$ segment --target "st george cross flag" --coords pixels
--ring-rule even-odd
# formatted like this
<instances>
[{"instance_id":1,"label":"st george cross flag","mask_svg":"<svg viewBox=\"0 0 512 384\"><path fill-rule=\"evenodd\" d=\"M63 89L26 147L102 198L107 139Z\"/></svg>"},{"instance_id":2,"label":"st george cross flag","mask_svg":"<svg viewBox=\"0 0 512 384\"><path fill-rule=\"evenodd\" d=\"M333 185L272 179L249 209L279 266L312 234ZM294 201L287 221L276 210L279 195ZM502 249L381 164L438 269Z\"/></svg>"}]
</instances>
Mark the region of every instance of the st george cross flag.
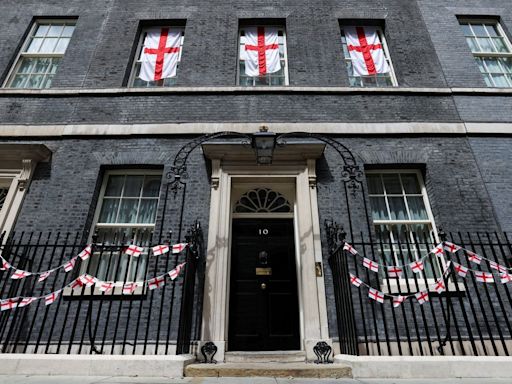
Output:
<instances>
[{"instance_id":1,"label":"st george cross flag","mask_svg":"<svg viewBox=\"0 0 512 384\"><path fill-rule=\"evenodd\" d=\"M167 245L159 245L152 247L153 256L159 256L169 252L169 246Z\"/></svg>"},{"instance_id":2,"label":"st george cross flag","mask_svg":"<svg viewBox=\"0 0 512 384\"><path fill-rule=\"evenodd\" d=\"M462 277L466 277L466 276L468 272L468 268L465 267L457 263L453 262L453 264L454 268L458 275Z\"/></svg>"},{"instance_id":3,"label":"st george cross flag","mask_svg":"<svg viewBox=\"0 0 512 384\"><path fill-rule=\"evenodd\" d=\"M142 253L143 249L143 248L132 244L125 249L124 253L132 256L137 257Z\"/></svg>"},{"instance_id":4,"label":"st george cross flag","mask_svg":"<svg viewBox=\"0 0 512 384\"><path fill-rule=\"evenodd\" d=\"M63 269L64 267L65 272L69 272L69 271L73 270L74 267L76 263L76 257L73 258L65 264L64 263Z\"/></svg>"},{"instance_id":5,"label":"st george cross flag","mask_svg":"<svg viewBox=\"0 0 512 384\"><path fill-rule=\"evenodd\" d=\"M99 285L99 290L103 292L107 293L112 290L115 286L115 283L113 282L101 282L100 287Z\"/></svg>"},{"instance_id":6,"label":"st george cross flag","mask_svg":"<svg viewBox=\"0 0 512 384\"><path fill-rule=\"evenodd\" d=\"M439 243L435 248L433 248L430 252L434 254L438 257L440 257L444 256L444 252L443 243Z\"/></svg>"},{"instance_id":7,"label":"st george cross flag","mask_svg":"<svg viewBox=\"0 0 512 384\"><path fill-rule=\"evenodd\" d=\"M512 281L512 275L511 275L507 273L503 273L501 274L500 275L500 280L502 284L506 284Z\"/></svg>"},{"instance_id":8,"label":"st george cross flag","mask_svg":"<svg viewBox=\"0 0 512 384\"><path fill-rule=\"evenodd\" d=\"M175 280L179 275L181 272L181 271L186 263L180 263L176 268L172 270L168 273L171 279L171 280Z\"/></svg>"},{"instance_id":9,"label":"st george cross flag","mask_svg":"<svg viewBox=\"0 0 512 384\"><path fill-rule=\"evenodd\" d=\"M450 242L444 242L444 248L451 253L454 253L461 249L461 247Z\"/></svg>"},{"instance_id":10,"label":"st george cross flag","mask_svg":"<svg viewBox=\"0 0 512 384\"><path fill-rule=\"evenodd\" d=\"M364 259L363 257L363 266L368 269L374 272L378 272L379 268L379 265L375 262L365 257Z\"/></svg>"},{"instance_id":11,"label":"st george cross flag","mask_svg":"<svg viewBox=\"0 0 512 384\"><path fill-rule=\"evenodd\" d=\"M420 260L414 262L410 264L409 265L409 266L414 273L420 273L424 268L424 263Z\"/></svg>"},{"instance_id":12,"label":"st george cross flag","mask_svg":"<svg viewBox=\"0 0 512 384\"><path fill-rule=\"evenodd\" d=\"M17 307L20 301L20 298L18 297L14 297L16 298L11 298L3 300L0 301L0 311L2 311L15 308Z\"/></svg>"},{"instance_id":13,"label":"st george cross flag","mask_svg":"<svg viewBox=\"0 0 512 384\"><path fill-rule=\"evenodd\" d=\"M33 297L25 297L19 302L18 307L24 307L29 305L34 301L37 299Z\"/></svg>"},{"instance_id":14,"label":"st george cross flag","mask_svg":"<svg viewBox=\"0 0 512 384\"><path fill-rule=\"evenodd\" d=\"M492 273L477 271L475 271L473 272L475 277L478 282L489 283L494 283L494 277Z\"/></svg>"},{"instance_id":15,"label":"st george cross flag","mask_svg":"<svg viewBox=\"0 0 512 384\"><path fill-rule=\"evenodd\" d=\"M369 288L369 295L368 293L369 298L376 301L380 303L384 303L384 293L373 288Z\"/></svg>"},{"instance_id":16,"label":"st george cross flag","mask_svg":"<svg viewBox=\"0 0 512 384\"><path fill-rule=\"evenodd\" d=\"M362 284L363 283L361 279L360 279L356 276L352 274L350 274L350 280L351 284L357 287L360 287Z\"/></svg>"},{"instance_id":17,"label":"st george cross flag","mask_svg":"<svg viewBox=\"0 0 512 384\"><path fill-rule=\"evenodd\" d=\"M0 271L4 271L11 268L12 267L5 259L0 257L1 261Z\"/></svg>"},{"instance_id":18,"label":"st george cross flag","mask_svg":"<svg viewBox=\"0 0 512 384\"><path fill-rule=\"evenodd\" d=\"M81 251L78 256L79 257L84 261L88 259L90 257L92 249L91 245L89 245Z\"/></svg>"},{"instance_id":19,"label":"st george cross flag","mask_svg":"<svg viewBox=\"0 0 512 384\"><path fill-rule=\"evenodd\" d=\"M354 76L363 76L374 75L384 73L389 73L390 69L385 57L382 45L379 38L376 27L368 26L349 26L344 28L349 53L352 61L353 73Z\"/></svg>"},{"instance_id":20,"label":"st george cross flag","mask_svg":"<svg viewBox=\"0 0 512 384\"><path fill-rule=\"evenodd\" d=\"M83 288L84 284L79 276L71 284L71 289Z\"/></svg>"},{"instance_id":21,"label":"st george cross flag","mask_svg":"<svg viewBox=\"0 0 512 384\"><path fill-rule=\"evenodd\" d=\"M468 257L469 261L479 265L481 264L482 259L479 255L475 253L470 251L466 251L466 253Z\"/></svg>"},{"instance_id":22,"label":"st george cross flag","mask_svg":"<svg viewBox=\"0 0 512 384\"><path fill-rule=\"evenodd\" d=\"M148 280L148 286L149 290L153 290L161 287L165 285L165 276L159 276Z\"/></svg>"},{"instance_id":23,"label":"st george cross flag","mask_svg":"<svg viewBox=\"0 0 512 384\"><path fill-rule=\"evenodd\" d=\"M358 253L356 249L351 245L350 244L345 242L343 248L343 250L347 251L353 255L356 255Z\"/></svg>"},{"instance_id":24,"label":"st george cross flag","mask_svg":"<svg viewBox=\"0 0 512 384\"><path fill-rule=\"evenodd\" d=\"M48 278L54 271L55 270L51 270L44 272L39 275L38 282L42 282Z\"/></svg>"},{"instance_id":25,"label":"st george cross flag","mask_svg":"<svg viewBox=\"0 0 512 384\"><path fill-rule=\"evenodd\" d=\"M12 276L11 275L11 279L22 279L31 275L31 273L30 272L17 269L16 269Z\"/></svg>"},{"instance_id":26,"label":"st george cross flag","mask_svg":"<svg viewBox=\"0 0 512 384\"><path fill-rule=\"evenodd\" d=\"M421 305L429 301L429 296L428 291L421 291L417 293L416 292L415 296L418 301L419 304Z\"/></svg>"},{"instance_id":27,"label":"st george cross flag","mask_svg":"<svg viewBox=\"0 0 512 384\"><path fill-rule=\"evenodd\" d=\"M263 76L267 74L278 72L281 68L279 53L278 34L278 29L275 27L268 27L260 26L258 27L251 27L245 28L245 43L244 48L241 52L241 57L245 62L245 75L253 77Z\"/></svg>"},{"instance_id":28,"label":"st george cross flag","mask_svg":"<svg viewBox=\"0 0 512 384\"><path fill-rule=\"evenodd\" d=\"M124 295L131 294L141 285L139 283L135 282L131 283L128 283L124 284L122 291L123 296Z\"/></svg>"},{"instance_id":29,"label":"st george cross flag","mask_svg":"<svg viewBox=\"0 0 512 384\"><path fill-rule=\"evenodd\" d=\"M62 290L59 290L57 291L45 296L45 305L49 305L55 302L57 299L61 291Z\"/></svg>"},{"instance_id":30,"label":"st george cross flag","mask_svg":"<svg viewBox=\"0 0 512 384\"><path fill-rule=\"evenodd\" d=\"M446 287L443 278L439 278L434 284L432 287L434 291L435 291L440 294L441 293L446 291Z\"/></svg>"},{"instance_id":31,"label":"st george cross flag","mask_svg":"<svg viewBox=\"0 0 512 384\"><path fill-rule=\"evenodd\" d=\"M389 266L387 267L388 277L397 278L401 277L402 273L403 273L403 269L399 267L395 266Z\"/></svg>"},{"instance_id":32,"label":"st george cross flag","mask_svg":"<svg viewBox=\"0 0 512 384\"><path fill-rule=\"evenodd\" d=\"M393 307L399 307L407 298L408 297L399 295L397 296L393 296Z\"/></svg>"},{"instance_id":33,"label":"st george cross flag","mask_svg":"<svg viewBox=\"0 0 512 384\"><path fill-rule=\"evenodd\" d=\"M142 80L149 81L158 81L162 79L174 77L176 76L180 47L181 31L163 27L165 28L153 28L148 30L141 53L141 67L139 76Z\"/></svg>"},{"instance_id":34,"label":"st george cross flag","mask_svg":"<svg viewBox=\"0 0 512 384\"><path fill-rule=\"evenodd\" d=\"M501 273L504 273L508 272L508 268L500 264L493 261L490 261L489 264L492 269L496 270Z\"/></svg>"},{"instance_id":35,"label":"st george cross flag","mask_svg":"<svg viewBox=\"0 0 512 384\"><path fill-rule=\"evenodd\" d=\"M176 244L172 245L172 253L175 254L182 252L188 245L188 243L178 243L180 244Z\"/></svg>"},{"instance_id":36,"label":"st george cross flag","mask_svg":"<svg viewBox=\"0 0 512 384\"><path fill-rule=\"evenodd\" d=\"M96 284L98 280L94 277L88 274L83 274L79 277L81 281L85 286L90 287L95 284Z\"/></svg>"}]
</instances>

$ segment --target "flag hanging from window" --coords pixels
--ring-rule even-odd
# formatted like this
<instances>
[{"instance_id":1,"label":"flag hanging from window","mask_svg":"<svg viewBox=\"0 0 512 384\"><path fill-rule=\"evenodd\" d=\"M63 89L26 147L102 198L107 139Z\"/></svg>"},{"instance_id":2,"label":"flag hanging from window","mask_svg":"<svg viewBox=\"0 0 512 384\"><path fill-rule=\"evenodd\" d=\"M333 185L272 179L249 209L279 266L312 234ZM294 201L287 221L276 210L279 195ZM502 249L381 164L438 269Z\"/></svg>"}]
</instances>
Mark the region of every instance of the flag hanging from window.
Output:
<instances>
[{"instance_id":1,"label":"flag hanging from window","mask_svg":"<svg viewBox=\"0 0 512 384\"><path fill-rule=\"evenodd\" d=\"M142 80L149 81L155 81L176 76L177 66L179 56L181 32L178 30L173 30L169 28L153 28L148 30L141 53L141 67L139 76Z\"/></svg>"},{"instance_id":2,"label":"flag hanging from window","mask_svg":"<svg viewBox=\"0 0 512 384\"><path fill-rule=\"evenodd\" d=\"M385 57L382 44L378 35L376 27L366 26L349 26L344 28L347 45L352 63L353 72L354 76L363 76L374 75L382 73L389 73L390 69Z\"/></svg>"},{"instance_id":3,"label":"flag hanging from window","mask_svg":"<svg viewBox=\"0 0 512 384\"><path fill-rule=\"evenodd\" d=\"M245 28L245 49L242 53L242 57L245 61L245 74L252 77L263 76L270 73L278 72L281 68L279 53L278 34L278 29L275 27L266 27L261 26L257 27L251 27Z\"/></svg>"}]
</instances>

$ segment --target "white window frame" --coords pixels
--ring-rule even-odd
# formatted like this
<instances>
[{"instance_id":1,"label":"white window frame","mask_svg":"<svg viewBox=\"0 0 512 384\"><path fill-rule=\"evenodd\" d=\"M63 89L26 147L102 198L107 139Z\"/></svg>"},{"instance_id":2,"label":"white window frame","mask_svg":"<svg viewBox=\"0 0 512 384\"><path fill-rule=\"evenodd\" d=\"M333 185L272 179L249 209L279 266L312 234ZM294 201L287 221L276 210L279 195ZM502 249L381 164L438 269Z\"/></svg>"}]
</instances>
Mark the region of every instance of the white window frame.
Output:
<instances>
[{"instance_id":1,"label":"white window frame","mask_svg":"<svg viewBox=\"0 0 512 384\"><path fill-rule=\"evenodd\" d=\"M104 224L98 223L103 204L106 187L110 176L115 175L120 175L133 176L137 175L152 176L163 176L163 171L156 169L121 169L106 171L103 176L102 184L95 211L91 233L89 240L89 242L92 242L92 237L97 228L144 228L155 229L156 222L152 224L148 223L140 224ZM140 282L143 280L129 280L125 281L114 281L114 289L104 295L118 295L122 293L122 288L124 283L136 282ZM96 286L93 293L91 288L84 288L84 294L89 294L100 295L105 294ZM133 294L136 295L144 294L146 291L146 286L141 286L136 289ZM81 273L85 273L87 272L90 259L83 263L82 262ZM147 257L148 264L150 260L150 253L148 247L145 247L144 251ZM73 292L69 286L64 292L65 295L73 295ZM134 257L130 255L130 260L127 267L128 272L130 270ZM160 201L160 195L158 198L157 208ZM161 181L160 188L162 185Z\"/></svg>"},{"instance_id":2,"label":"white window frame","mask_svg":"<svg viewBox=\"0 0 512 384\"><path fill-rule=\"evenodd\" d=\"M236 81L236 85L249 88L250 87L270 87L289 86L288 58L287 49L287 37L286 30L285 26L278 25L264 24L256 24L252 25L248 25L240 26L238 30L237 51L237 61L236 70L237 76ZM242 44L241 42L242 32L247 28L253 28L255 27L274 27L278 29L278 33L281 32L283 39L283 54L282 63L284 62L284 66L283 70L284 74L284 85L261 85L255 84L255 80L257 77L253 78L253 85L241 85L240 80L241 72L240 74L241 48Z\"/></svg>"},{"instance_id":3,"label":"white window frame","mask_svg":"<svg viewBox=\"0 0 512 384\"><path fill-rule=\"evenodd\" d=\"M141 31L134 58L132 62L131 70L128 85L129 88L151 88L172 87L176 86L175 82L176 82L179 75L179 70L182 56L184 40L185 28L184 26L162 25L156 26L148 26L141 29ZM137 65L142 62L140 61L141 56L145 38L148 30L155 28L168 28L171 30L180 30L181 34L180 43L180 47L178 55L177 69L176 76L172 78L159 80L155 85L151 85L151 82L146 82L146 86L138 86L134 85L134 84L138 77L140 72L140 67L137 73ZM173 79L174 84L165 84L166 80L170 80L168 79Z\"/></svg>"},{"instance_id":4,"label":"white window frame","mask_svg":"<svg viewBox=\"0 0 512 384\"><path fill-rule=\"evenodd\" d=\"M422 173L419 169L374 169L365 171L366 176L374 174L416 174L428 219L422 220L377 220L372 218L374 227L380 225L407 224L425 224L430 225L434 238L432 239L433 245L439 243L439 238L434 218L428 198L427 192ZM407 293L407 289L410 288L410 292L417 291L415 279L410 277L406 279L405 277L387 279L381 275L381 290L388 293L390 289L394 293L398 292ZM422 290L426 288L425 284L425 279L427 285L433 284L436 280L436 278L427 277L426 280L421 274L417 279L418 290ZM438 268L445 268L446 264L443 258L438 266ZM429 262L437 262L439 261L435 256L430 256ZM397 265L401 265L402 261L394 259ZM450 281L449 288L454 289L454 284ZM390 211L388 202L386 198L386 208ZM407 200L405 198L406 209L409 211ZM368 197L372 196L368 190ZM404 192L402 188L402 196L404 196ZM378 261L382 264L382 259ZM370 202L370 210L372 208Z\"/></svg>"},{"instance_id":5,"label":"white window frame","mask_svg":"<svg viewBox=\"0 0 512 384\"><path fill-rule=\"evenodd\" d=\"M374 85L379 88L394 87L398 87L398 83L391 58L386 39L383 30L380 26L376 26L377 33L381 42L386 60L389 66L390 70L389 76L392 83L391 86L385 85ZM362 78L376 77L376 75L372 76L353 76L349 71L349 63L353 62L349 54L348 57L345 53L345 49L343 47L347 44L342 42L344 37L346 39L344 28L351 25L345 24L340 27L340 41L342 45L342 52L343 58L349 79L352 78L360 78L360 85L354 85L350 84L350 86L355 88L359 87L363 88L374 87L374 86L365 86L363 82L362 83ZM369 27L369 25L364 25L360 27ZM348 52L348 46L347 49Z\"/></svg>"},{"instance_id":6,"label":"white window frame","mask_svg":"<svg viewBox=\"0 0 512 384\"><path fill-rule=\"evenodd\" d=\"M462 30L462 24L469 24L473 37L477 38L473 31L472 24L487 24L495 26L499 36L508 50L508 52L481 52L473 51L470 45L466 42L476 62L478 58L509 58L512 62L512 45L499 20L491 18L483 18L479 19L475 18L459 18L458 21ZM492 85L487 84L489 87L506 88L512 87L512 74L504 70L503 74L509 74L508 82L509 86L501 86L497 85L491 75ZM481 72L485 82L485 73L498 73L496 72ZM489 34L489 38L494 47L494 44L491 36ZM485 62L482 64L487 68ZM497 64L503 69L500 63ZM479 46L478 40L475 41ZM465 40L467 36L464 33ZM478 63L477 64L480 71Z\"/></svg>"},{"instance_id":7,"label":"white window frame","mask_svg":"<svg viewBox=\"0 0 512 384\"><path fill-rule=\"evenodd\" d=\"M52 24L67 25L71 25L76 28L77 19L36 19L30 29L29 33L26 37L21 48L18 53L14 62L2 86L3 88L22 89L48 89L46 88L12 88L11 85L21 65L23 58L57 58L62 59L64 56L69 46L69 43L64 53L38 53L26 52L31 41L31 37L33 37L37 29L41 25L48 25ZM74 30L73 33L70 37L70 43L74 33ZM54 76L58 73L58 69Z\"/></svg>"}]
</instances>

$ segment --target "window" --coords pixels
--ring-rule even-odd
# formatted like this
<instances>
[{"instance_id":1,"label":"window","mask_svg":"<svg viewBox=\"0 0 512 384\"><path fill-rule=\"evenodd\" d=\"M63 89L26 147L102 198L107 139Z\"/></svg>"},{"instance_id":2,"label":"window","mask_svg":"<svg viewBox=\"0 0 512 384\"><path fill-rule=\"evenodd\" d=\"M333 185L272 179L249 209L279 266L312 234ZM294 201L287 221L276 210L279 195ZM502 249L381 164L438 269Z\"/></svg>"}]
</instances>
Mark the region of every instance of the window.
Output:
<instances>
[{"instance_id":1,"label":"window","mask_svg":"<svg viewBox=\"0 0 512 384\"><path fill-rule=\"evenodd\" d=\"M4 188L0 187L0 213L2 209L6 199L9 188Z\"/></svg>"},{"instance_id":2,"label":"window","mask_svg":"<svg viewBox=\"0 0 512 384\"><path fill-rule=\"evenodd\" d=\"M465 37L487 85L491 87L512 87L512 47L498 22L494 21L481 21L472 20L468 21L459 21Z\"/></svg>"},{"instance_id":3,"label":"window","mask_svg":"<svg viewBox=\"0 0 512 384\"><path fill-rule=\"evenodd\" d=\"M344 57L349 78L350 86L357 87L382 87L397 86L397 83L385 38L381 28L377 27L376 29L377 35L382 45L385 59L390 69L391 72L365 76L354 76L354 71L351 58L348 47L344 29L341 27L341 39Z\"/></svg>"},{"instance_id":4,"label":"window","mask_svg":"<svg viewBox=\"0 0 512 384\"><path fill-rule=\"evenodd\" d=\"M435 230L434 223L421 173L419 171L409 170L391 171L367 171L367 180L370 202L377 240L380 244L381 262L388 265L405 265L425 256L430 250L434 241L433 231ZM429 262L425 263L425 271L428 278L432 278L439 275L437 263L432 257L433 263ZM405 269L404 276L409 272Z\"/></svg>"},{"instance_id":5,"label":"window","mask_svg":"<svg viewBox=\"0 0 512 384\"><path fill-rule=\"evenodd\" d=\"M37 21L31 29L29 35L24 43L15 65L7 81L6 86L12 88L21 88L40 89L49 88L56 73L61 60L68 46L75 27L75 21Z\"/></svg>"},{"instance_id":6,"label":"window","mask_svg":"<svg viewBox=\"0 0 512 384\"><path fill-rule=\"evenodd\" d=\"M98 235L98 241L106 246L102 251L92 256L87 269L101 280L108 281L139 281L144 279L148 259L147 248L150 243L155 224L162 175L160 171L137 171L110 171L105 176L101 191L96 214L96 222L94 230ZM130 243L146 247L145 253L137 257L132 257L123 253L118 246L109 250L108 245L124 245Z\"/></svg>"},{"instance_id":7,"label":"window","mask_svg":"<svg viewBox=\"0 0 512 384\"><path fill-rule=\"evenodd\" d=\"M242 86L279 86L288 85L288 77L287 58L285 29L282 27L277 27L278 31L279 59L280 57L281 68L278 72L267 74L263 76L253 77L245 75L245 46L246 42L245 37L245 29L241 28L239 32L239 54L238 77L238 84Z\"/></svg>"},{"instance_id":8,"label":"window","mask_svg":"<svg viewBox=\"0 0 512 384\"><path fill-rule=\"evenodd\" d=\"M139 77L141 66L141 59L143 52L144 41L145 41L148 30L158 28L169 28L174 31L181 33L181 37L179 45L178 61L177 66L177 71L179 71L180 63L182 55L184 38L184 27L178 27L161 26L157 27L144 28L141 33L136 53L136 60L134 60L131 76L129 83L130 87L167 87L176 85L177 80L177 76L156 81L145 81Z\"/></svg>"}]
</instances>

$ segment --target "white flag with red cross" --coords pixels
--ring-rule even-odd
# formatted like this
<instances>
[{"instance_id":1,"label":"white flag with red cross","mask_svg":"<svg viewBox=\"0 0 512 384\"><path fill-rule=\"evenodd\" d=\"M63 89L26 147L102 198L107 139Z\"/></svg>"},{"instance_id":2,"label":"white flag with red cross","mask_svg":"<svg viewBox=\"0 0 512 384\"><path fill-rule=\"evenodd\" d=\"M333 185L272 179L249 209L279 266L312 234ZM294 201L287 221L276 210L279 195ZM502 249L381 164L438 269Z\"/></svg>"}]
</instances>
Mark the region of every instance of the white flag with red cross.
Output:
<instances>
[{"instance_id":1,"label":"white flag with red cross","mask_svg":"<svg viewBox=\"0 0 512 384\"><path fill-rule=\"evenodd\" d=\"M443 278L441 278L437 280L431 288L439 294L446 291L446 288L445 283Z\"/></svg>"},{"instance_id":2,"label":"white flag with red cross","mask_svg":"<svg viewBox=\"0 0 512 384\"><path fill-rule=\"evenodd\" d=\"M160 28L150 28L147 32L141 54L141 67L139 76L142 80L149 81L158 81L167 78L175 77L177 72L177 68L180 51L180 47L181 31L165 27Z\"/></svg>"},{"instance_id":3,"label":"white flag with red cross","mask_svg":"<svg viewBox=\"0 0 512 384\"><path fill-rule=\"evenodd\" d=\"M419 273L424 270L424 263L420 260L414 262L409 264L409 266L414 273Z\"/></svg>"},{"instance_id":4,"label":"white flag with red cross","mask_svg":"<svg viewBox=\"0 0 512 384\"><path fill-rule=\"evenodd\" d=\"M177 254L183 251L188 245L188 243L180 243L172 245L172 252L173 254Z\"/></svg>"},{"instance_id":5,"label":"white flag with red cross","mask_svg":"<svg viewBox=\"0 0 512 384\"><path fill-rule=\"evenodd\" d=\"M83 261L87 260L91 255L92 250L92 246L90 245L86 246L78 255Z\"/></svg>"},{"instance_id":6,"label":"white flag with red cross","mask_svg":"<svg viewBox=\"0 0 512 384\"><path fill-rule=\"evenodd\" d=\"M443 257L444 255L444 250L443 243L440 243L434 248L430 251L432 253L438 257Z\"/></svg>"},{"instance_id":7,"label":"white flag with red cross","mask_svg":"<svg viewBox=\"0 0 512 384\"><path fill-rule=\"evenodd\" d=\"M379 268L379 267L378 263L375 262L365 257L364 259L363 257L363 266L368 269L374 272L378 272Z\"/></svg>"},{"instance_id":8,"label":"white flag with red cross","mask_svg":"<svg viewBox=\"0 0 512 384\"><path fill-rule=\"evenodd\" d=\"M19 302L18 307L24 307L29 305L34 301L37 299L34 297L25 297Z\"/></svg>"},{"instance_id":9,"label":"white flag with red cross","mask_svg":"<svg viewBox=\"0 0 512 384\"><path fill-rule=\"evenodd\" d=\"M13 267L11 266L2 256L1 261L0 271L4 271L9 269Z\"/></svg>"},{"instance_id":10,"label":"white flag with red cross","mask_svg":"<svg viewBox=\"0 0 512 384\"><path fill-rule=\"evenodd\" d=\"M450 242L445 241L444 244L444 249L445 249L451 253L455 253L461 249L461 247L457 245Z\"/></svg>"},{"instance_id":11,"label":"white flag with red cross","mask_svg":"<svg viewBox=\"0 0 512 384\"><path fill-rule=\"evenodd\" d=\"M163 276L158 276L149 280L148 281L148 286L149 290L153 290L161 287L165 285L165 275L161 275Z\"/></svg>"},{"instance_id":12,"label":"white flag with red cross","mask_svg":"<svg viewBox=\"0 0 512 384\"><path fill-rule=\"evenodd\" d=\"M122 290L122 294L125 295L132 294L139 286L140 288L140 283L136 282L131 282L133 283L125 283L123 286Z\"/></svg>"},{"instance_id":13,"label":"white flag with red cross","mask_svg":"<svg viewBox=\"0 0 512 384\"><path fill-rule=\"evenodd\" d=\"M76 257L74 257L65 264L64 263L63 269L64 267L65 272L70 272L75 267L76 261Z\"/></svg>"},{"instance_id":14,"label":"white flag with red cross","mask_svg":"<svg viewBox=\"0 0 512 384\"><path fill-rule=\"evenodd\" d=\"M453 265L455 270L458 275L465 278L467 275L469 269L455 262L453 262Z\"/></svg>"},{"instance_id":15,"label":"white flag with red cross","mask_svg":"<svg viewBox=\"0 0 512 384\"><path fill-rule=\"evenodd\" d=\"M344 28L348 49L352 63L353 71L353 76L365 76L385 73L389 73L390 69L385 57L383 48L378 35L376 27L368 26L348 26Z\"/></svg>"},{"instance_id":16,"label":"white flag with red cross","mask_svg":"<svg viewBox=\"0 0 512 384\"><path fill-rule=\"evenodd\" d=\"M259 27L249 27L245 28L245 43L244 47L241 51L241 59L245 60L245 75L253 77L263 76L267 74L278 72L281 68L280 56L279 55L278 29L275 27L257 26Z\"/></svg>"},{"instance_id":17,"label":"white flag with red cross","mask_svg":"<svg viewBox=\"0 0 512 384\"><path fill-rule=\"evenodd\" d=\"M477 254L473 252L465 250L468 257L469 261L474 263L480 265L482 260L482 257Z\"/></svg>"},{"instance_id":18,"label":"white flag with red cross","mask_svg":"<svg viewBox=\"0 0 512 384\"><path fill-rule=\"evenodd\" d=\"M494 283L494 277L492 273L480 271L474 271L473 273L475 278L478 282L489 283Z\"/></svg>"},{"instance_id":19,"label":"white flag with red cross","mask_svg":"<svg viewBox=\"0 0 512 384\"><path fill-rule=\"evenodd\" d=\"M355 255L357 255L358 252L357 251L353 246L348 243L345 242L343 248L343 250L347 251L352 254Z\"/></svg>"},{"instance_id":20,"label":"white flag with red cross","mask_svg":"<svg viewBox=\"0 0 512 384\"><path fill-rule=\"evenodd\" d=\"M55 270L51 270L44 272L39 275L38 282L42 282L48 278L54 271Z\"/></svg>"},{"instance_id":21,"label":"white flag with red cross","mask_svg":"<svg viewBox=\"0 0 512 384\"><path fill-rule=\"evenodd\" d=\"M371 299L376 301L380 303L384 303L384 293L373 288L369 288L369 290L368 297Z\"/></svg>"},{"instance_id":22,"label":"white flag with red cross","mask_svg":"<svg viewBox=\"0 0 512 384\"><path fill-rule=\"evenodd\" d=\"M350 280L351 284L357 287L360 287L362 284L363 283L361 279L360 279L356 276L350 273Z\"/></svg>"},{"instance_id":23,"label":"white flag with red cross","mask_svg":"<svg viewBox=\"0 0 512 384\"><path fill-rule=\"evenodd\" d=\"M397 296L393 296L393 307L399 307L407 298L408 297L399 295Z\"/></svg>"},{"instance_id":24,"label":"white flag with red cross","mask_svg":"<svg viewBox=\"0 0 512 384\"><path fill-rule=\"evenodd\" d=\"M131 256L138 257L143 252L143 248L132 244L131 246L126 247L124 253L129 255Z\"/></svg>"},{"instance_id":25,"label":"white flag with red cross","mask_svg":"<svg viewBox=\"0 0 512 384\"><path fill-rule=\"evenodd\" d=\"M98 280L94 277L88 274L82 274L79 278L83 284L87 287L90 287L98 282Z\"/></svg>"},{"instance_id":26,"label":"white flag with red cross","mask_svg":"<svg viewBox=\"0 0 512 384\"><path fill-rule=\"evenodd\" d=\"M99 290L103 292L107 293L112 290L115 286L115 283L113 282L104 282L106 281L99 283Z\"/></svg>"},{"instance_id":27,"label":"white flag with red cross","mask_svg":"<svg viewBox=\"0 0 512 384\"><path fill-rule=\"evenodd\" d=\"M176 279L180 274L182 270L186 263L182 263L168 273L171 279L172 280Z\"/></svg>"},{"instance_id":28,"label":"white flag with red cross","mask_svg":"<svg viewBox=\"0 0 512 384\"><path fill-rule=\"evenodd\" d=\"M508 272L508 268L500 264L493 261L490 261L489 264L490 268L496 270L501 273L506 273Z\"/></svg>"},{"instance_id":29,"label":"white flag with red cross","mask_svg":"<svg viewBox=\"0 0 512 384\"><path fill-rule=\"evenodd\" d=\"M403 273L403 269L399 267L395 266L388 266L387 269L388 276L393 278L397 278L401 277L402 273Z\"/></svg>"},{"instance_id":30,"label":"white flag with red cross","mask_svg":"<svg viewBox=\"0 0 512 384\"><path fill-rule=\"evenodd\" d=\"M79 276L78 278L74 279L70 286L72 290L76 289L81 288L85 285L84 284Z\"/></svg>"},{"instance_id":31,"label":"white flag with red cross","mask_svg":"<svg viewBox=\"0 0 512 384\"><path fill-rule=\"evenodd\" d=\"M502 284L506 284L512 281L512 275L511 275L507 273L503 273L501 274L500 275L500 280Z\"/></svg>"},{"instance_id":32,"label":"white flag with red cross","mask_svg":"<svg viewBox=\"0 0 512 384\"><path fill-rule=\"evenodd\" d=\"M21 298L17 297L14 298L11 298L3 300L0 301L0 311L2 311L17 308L21 300Z\"/></svg>"},{"instance_id":33,"label":"white flag with red cross","mask_svg":"<svg viewBox=\"0 0 512 384\"><path fill-rule=\"evenodd\" d=\"M53 303L57 300L58 297L61 292L61 290L59 290L57 291L52 293L45 296L45 305L49 305Z\"/></svg>"},{"instance_id":34,"label":"white flag with red cross","mask_svg":"<svg viewBox=\"0 0 512 384\"><path fill-rule=\"evenodd\" d=\"M157 245L151 248L154 256L159 256L168 253L169 251L170 250L168 245Z\"/></svg>"},{"instance_id":35,"label":"white flag with red cross","mask_svg":"<svg viewBox=\"0 0 512 384\"><path fill-rule=\"evenodd\" d=\"M428 291L421 291L417 293L416 292L415 296L419 304L421 305L429 301L429 295Z\"/></svg>"},{"instance_id":36,"label":"white flag with red cross","mask_svg":"<svg viewBox=\"0 0 512 384\"><path fill-rule=\"evenodd\" d=\"M11 279L22 279L31 275L33 273L31 273L27 271L16 269L14 273L11 275Z\"/></svg>"}]
</instances>

